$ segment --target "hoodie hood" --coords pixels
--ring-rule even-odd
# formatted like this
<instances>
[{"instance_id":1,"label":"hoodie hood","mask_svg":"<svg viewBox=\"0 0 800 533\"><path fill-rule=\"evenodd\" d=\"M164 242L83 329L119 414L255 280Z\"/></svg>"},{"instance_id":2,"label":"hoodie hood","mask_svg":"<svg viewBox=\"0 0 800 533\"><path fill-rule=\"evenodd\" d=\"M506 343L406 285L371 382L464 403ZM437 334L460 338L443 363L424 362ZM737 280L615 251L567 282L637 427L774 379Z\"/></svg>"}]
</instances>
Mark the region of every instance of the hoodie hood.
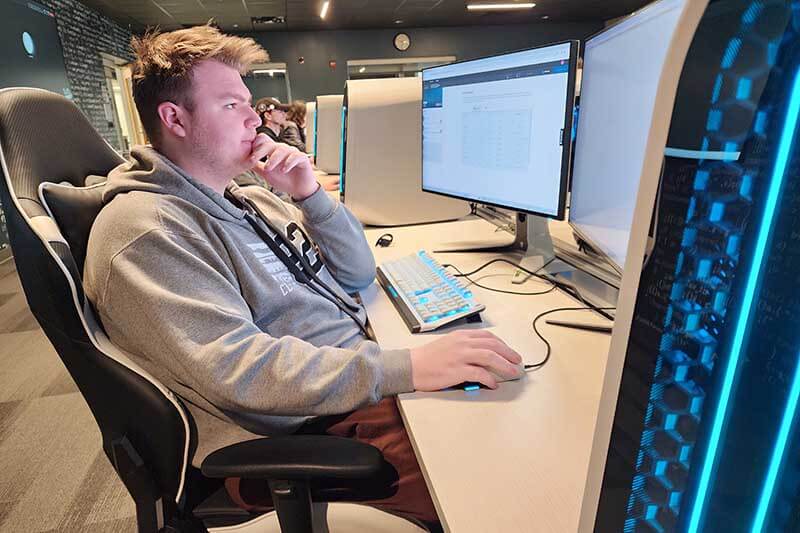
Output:
<instances>
[{"instance_id":1,"label":"hoodie hood","mask_svg":"<svg viewBox=\"0 0 800 533\"><path fill-rule=\"evenodd\" d=\"M223 220L243 220L245 212L237 207L211 188L197 181L170 160L149 146L137 146L132 149L129 160L115 168L109 173L103 196L104 205L109 203L118 195L134 191L138 191L178 197L202 209L215 218ZM229 188L236 189L235 183L231 182Z\"/></svg>"}]
</instances>

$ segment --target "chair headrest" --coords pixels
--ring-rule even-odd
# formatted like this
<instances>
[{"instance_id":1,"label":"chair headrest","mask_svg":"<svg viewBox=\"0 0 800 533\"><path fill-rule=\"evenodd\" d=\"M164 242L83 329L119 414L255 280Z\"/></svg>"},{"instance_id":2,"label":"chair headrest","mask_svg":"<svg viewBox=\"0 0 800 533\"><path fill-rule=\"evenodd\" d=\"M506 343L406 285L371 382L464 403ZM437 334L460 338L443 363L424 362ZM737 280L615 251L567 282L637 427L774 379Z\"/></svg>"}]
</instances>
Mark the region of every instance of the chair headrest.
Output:
<instances>
[{"instance_id":1,"label":"chair headrest","mask_svg":"<svg viewBox=\"0 0 800 533\"><path fill-rule=\"evenodd\" d=\"M76 105L61 95L40 89L28 88L8 88L0 90L0 143L8 172L9 184L20 205L29 217L45 214L37 196L40 183L66 181L76 186L83 186L85 178L92 174L102 176L124 161L96 131Z\"/></svg>"},{"instance_id":2,"label":"chair headrest","mask_svg":"<svg viewBox=\"0 0 800 533\"><path fill-rule=\"evenodd\" d=\"M79 187L45 182L40 185L40 200L57 225L70 248L79 273L83 271L90 230L103 205L102 199L104 184L87 187Z\"/></svg>"}]
</instances>

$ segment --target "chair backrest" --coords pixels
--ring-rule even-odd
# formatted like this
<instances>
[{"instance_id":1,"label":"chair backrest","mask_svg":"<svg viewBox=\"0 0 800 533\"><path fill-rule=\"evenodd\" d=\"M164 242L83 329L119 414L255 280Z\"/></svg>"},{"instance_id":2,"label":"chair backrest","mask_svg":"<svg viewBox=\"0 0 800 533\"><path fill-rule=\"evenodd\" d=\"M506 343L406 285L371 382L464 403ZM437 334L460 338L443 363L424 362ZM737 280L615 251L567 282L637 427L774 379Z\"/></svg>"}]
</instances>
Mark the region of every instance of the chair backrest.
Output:
<instances>
[{"instance_id":1,"label":"chair backrest","mask_svg":"<svg viewBox=\"0 0 800 533\"><path fill-rule=\"evenodd\" d=\"M83 293L81 275L90 226L102 207L102 186L82 187L87 175L105 175L124 160L99 136L76 105L61 96L41 89L12 88L0 90L0 160L3 176L0 182L0 198L6 217L10 241L18 272L30 309L59 355L89 406L101 430L104 450L136 502L153 497L173 509L183 496L192 431L186 411L174 395L112 344L99 326ZM149 481L142 483L142 469L135 466L139 460L145 465ZM53 186L65 182L72 185Z\"/></svg>"}]
</instances>

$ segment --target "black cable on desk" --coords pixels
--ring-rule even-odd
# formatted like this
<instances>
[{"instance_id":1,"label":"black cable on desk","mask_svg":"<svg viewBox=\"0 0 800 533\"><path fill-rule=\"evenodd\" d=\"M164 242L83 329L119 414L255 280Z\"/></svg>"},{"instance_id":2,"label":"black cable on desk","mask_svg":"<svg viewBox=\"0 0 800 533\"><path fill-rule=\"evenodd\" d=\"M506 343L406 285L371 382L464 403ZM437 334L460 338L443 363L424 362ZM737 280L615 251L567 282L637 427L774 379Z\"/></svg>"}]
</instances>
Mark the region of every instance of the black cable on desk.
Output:
<instances>
[{"instance_id":1,"label":"black cable on desk","mask_svg":"<svg viewBox=\"0 0 800 533\"><path fill-rule=\"evenodd\" d=\"M556 282L538 274L538 272L554 260L554 258L549 260L535 271L531 271L518 264L503 258L496 258L467 273L463 273L454 264L442 264L444 268L451 267L459 273L454 277L464 277L472 284L483 289L504 294L521 295L539 295L546 294L553 291L557 286ZM548 290L533 292L521 292L492 288L481 284L469 277L490 265L497 262L502 262L513 266L552 285Z\"/></svg>"},{"instance_id":2,"label":"black cable on desk","mask_svg":"<svg viewBox=\"0 0 800 533\"><path fill-rule=\"evenodd\" d=\"M481 284L471 278L466 274L461 273L459 269L453 265L442 265L450 267L457 271L459 274L455 277L463 277L476 286L486 290L505 294L520 295L542 295L553 291L556 287L555 283L549 288L547 290L535 292L523 292L511 291L489 287Z\"/></svg>"},{"instance_id":3,"label":"black cable on desk","mask_svg":"<svg viewBox=\"0 0 800 533\"><path fill-rule=\"evenodd\" d=\"M496 258L487 262L473 270L466 273L459 273L459 275L464 277L472 275L494 263L499 262L506 263L533 276L546 280L547 279L537 273L543 269L555 260L555 256L534 271L529 270L519 264L504 258ZM451 266L457 270L458 270L454 265L448 264L443 264L444 267Z\"/></svg>"},{"instance_id":4,"label":"black cable on desk","mask_svg":"<svg viewBox=\"0 0 800 533\"><path fill-rule=\"evenodd\" d=\"M543 367L549 360L551 353L551 346L549 342L539 331L537 327L537 322L543 317L557 312L566 311L576 311L585 310L602 311L615 310L615 307L605 307L601 308L589 305L588 307L582 307L560 308L552 309L539 314L534 319L532 323L532 327L536 335L543 341L547 348L545 356L540 362L532 364L524 365L524 371L537 370Z\"/></svg>"}]
</instances>

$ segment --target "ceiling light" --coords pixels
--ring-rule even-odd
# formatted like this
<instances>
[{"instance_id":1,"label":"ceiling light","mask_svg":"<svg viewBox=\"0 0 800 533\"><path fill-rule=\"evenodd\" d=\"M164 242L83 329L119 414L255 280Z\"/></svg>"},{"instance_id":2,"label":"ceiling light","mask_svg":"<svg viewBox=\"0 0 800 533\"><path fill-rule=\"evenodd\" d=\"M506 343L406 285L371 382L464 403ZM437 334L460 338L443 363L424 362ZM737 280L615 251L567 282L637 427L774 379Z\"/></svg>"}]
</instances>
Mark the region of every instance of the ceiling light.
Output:
<instances>
[{"instance_id":1,"label":"ceiling light","mask_svg":"<svg viewBox=\"0 0 800 533\"><path fill-rule=\"evenodd\" d=\"M541 17L542 19L546 20L550 18L549 15L545 15Z\"/></svg>"},{"instance_id":2,"label":"ceiling light","mask_svg":"<svg viewBox=\"0 0 800 533\"><path fill-rule=\"evenodd\" d=\"M399 24L403 23L403 20L395 20L394 22L395 24Z\"/></svg>"},{"instance_id":3,"label":"ceiling light","mask_svg":"<svg viewBox=\"0 0 800 533\"><path fill-rule=\"evenodd\" d=\"M330 3L329 0L326 0L323 4L320 13L320 18L324 19L326 17Z\"/></svg>"},{"instance_id":4,"label":"ceiling light","mask_svg":"<svg viewBox=\"0 0 800 533\"><path fill-rule=\"evenodd\" d=\"M526 9L530 9L536 6L536 4L531 2L532 3L479 3L467 4L467 9L472 11L479 10L503 10Z\"/></svg>"}]
</instances>

